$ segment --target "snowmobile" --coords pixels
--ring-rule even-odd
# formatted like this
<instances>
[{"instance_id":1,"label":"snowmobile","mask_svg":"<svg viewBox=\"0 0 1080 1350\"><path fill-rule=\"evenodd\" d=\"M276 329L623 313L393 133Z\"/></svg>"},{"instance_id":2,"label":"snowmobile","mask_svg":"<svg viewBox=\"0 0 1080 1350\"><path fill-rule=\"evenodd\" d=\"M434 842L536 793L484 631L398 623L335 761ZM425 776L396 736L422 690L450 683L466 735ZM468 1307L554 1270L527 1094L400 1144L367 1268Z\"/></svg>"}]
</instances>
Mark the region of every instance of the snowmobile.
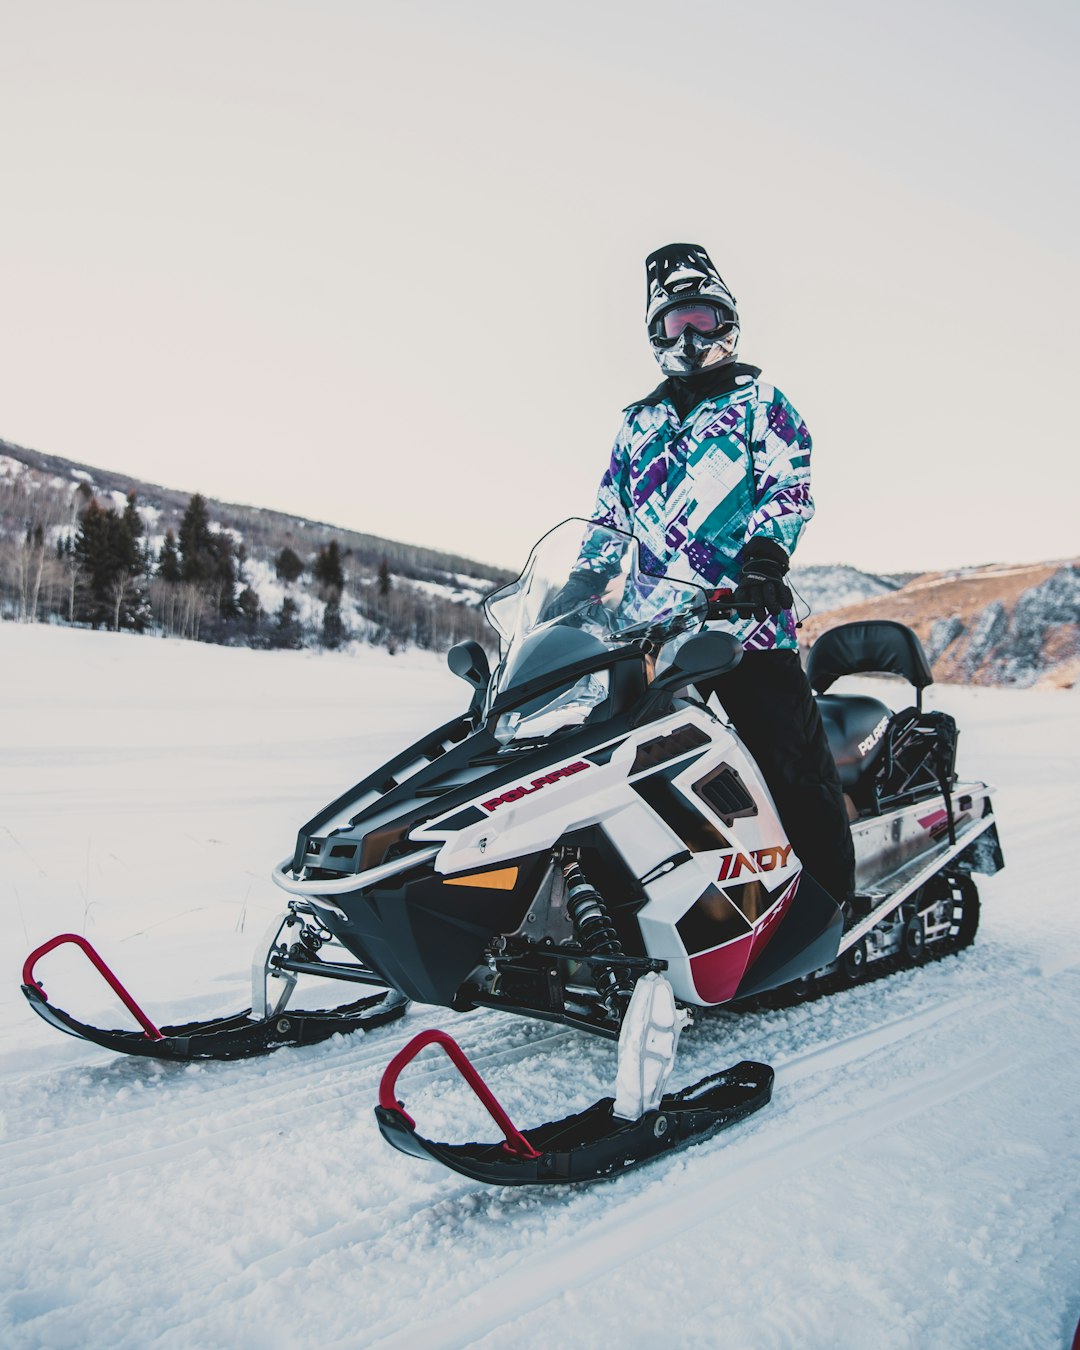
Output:
<instances>
[{"instance_id":1,"label":"snowmobile","mask_svg":"<svg viewBox=\"0 0 1080 1350\"><path fill-rule=\"evenodd\" d=\"M766 785L717 703L703 703L694 687L735 667L743 649L724 623L739 616L731 595L644 571L632 536L589 522L569 519L539 541L519 579L486 597L484 609L501 642L494 671L480 643L463 642L449 651L449 666L473 690L468 709L357 783L307 822L272 878L292 898L254 964L252 1008L230 1018L158 1029L84 939L67 933L38 949L25 962L23 989L34 1010L60 1029L120 1051L166 1058L237 1058L383 1024L403 1015L410 1000L465 1011L485 1007L560 1023L619 1042L615 1092L580 1114L523 1130L516 1128L452 1038L438 1030L415 1036L386 1067L376 1113L379 1129L392 1146L481 1180L510 1185L594 1180L730 1126L769 1102L774 1074L767 1064L745 1061L677 1092L665 1093L681 1029L696 1014L771 996L808 997L958 950L974 938L980 905L972 874L993 874L1004 865L988 786L956 780L956 722L922 706L932 676L916 634L896 622L842 624L816 640L807 665L846 795L857 857L857 896L842 906L805 871L790 845ZM491 1113L505 1137L493 1143L451 1144L425 1138L396 1096L397 1077L420 1049L442 1046ZM53 1005L32 973L39 956L69 940L82 946L141 1024L139 1032L90 1027ZM293 1011L288 1001L301 975L374 986L381 991L335 1010ZM897 712L867 695L828 693L838 678L863 671L901 675L915 688L915 704Z\"/></svg>"}]
</instances>

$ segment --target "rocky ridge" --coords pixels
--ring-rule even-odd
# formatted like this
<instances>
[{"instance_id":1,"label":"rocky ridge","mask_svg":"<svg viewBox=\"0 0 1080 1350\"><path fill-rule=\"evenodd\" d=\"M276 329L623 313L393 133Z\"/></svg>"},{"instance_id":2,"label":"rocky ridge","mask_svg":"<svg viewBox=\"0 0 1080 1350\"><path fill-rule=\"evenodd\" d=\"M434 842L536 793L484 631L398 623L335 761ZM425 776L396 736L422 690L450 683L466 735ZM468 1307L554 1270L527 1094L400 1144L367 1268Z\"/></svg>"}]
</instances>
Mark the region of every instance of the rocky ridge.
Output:
<instances>
[{"instance_id":1,"label":"rocky ridge","mask_svg":"<svg viewBox=\"0 0 1080 1350\"><path fill-rule=\"evenodd\" d=\"M937 681L981 685L1074 687L1080 678L1080 558L1023 565L995 565L922 575L891 592L838 608L814 613L803 621L801 638L806 647L825 630L841 623L875 619L895 619L911 627L921 640Z\"/></svg>"}]
</instances>

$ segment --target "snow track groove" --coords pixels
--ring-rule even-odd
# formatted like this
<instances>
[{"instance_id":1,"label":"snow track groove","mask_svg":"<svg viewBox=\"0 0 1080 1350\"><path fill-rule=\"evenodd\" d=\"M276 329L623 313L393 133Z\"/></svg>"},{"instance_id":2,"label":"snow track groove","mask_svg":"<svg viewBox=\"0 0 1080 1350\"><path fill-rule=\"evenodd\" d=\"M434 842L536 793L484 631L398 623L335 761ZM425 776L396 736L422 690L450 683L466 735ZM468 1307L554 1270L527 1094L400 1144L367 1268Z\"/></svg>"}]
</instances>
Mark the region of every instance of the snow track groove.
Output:
<instances>
[{"instance_id":1,"label":"snow track groove","mask_svg":"<svg viewBox=\"0 0 1080 1350\"><path fill-rule=\"evenodd\" d=\"M612 1220L607 1206L614 1202L620 1234L621 1265L649 1248L657 1225L674 1233L682 1230L686 1197L706 1187L694 1210L698 1223L714 1212L715 1192L723 1190L723 1203L768 1184L773 1160L787 1157L789 1169L800 1166L800 1141L811 1141L815 1158L840 1148L853 1137L843 1129L863 1114L857 1106L824 1125L816 1124L781 1138L782 1122L798 1108L793 1104L757 1124L750 1120L726 1136L668 1160L680 1169L679 1157L693 1154L695 1167L673 1187L671 1175L657 1174L657 1186L625 1204L620 1200L617 1180L586 1189L562 1187L540 1194L486 1187L430 1167L417 1171L411 1159L398 1159L374 1136L363 1160L412 1173L411 1184L376 1213L354 1217L275 1248L219 1282L214 1297L240 1306L268 1281L288 1280L321 1260L352 1250L360 1254L365 1265L394 1267L394 1253L417 1224L428 1226L433 1212L467 1213L474 1202L504 1206L531 1221L551 1209L562 1216L562 1206L593 1211L583 1228L560 1249L559 1257L538 1258L528 1237L498 1256L498 1290L515 1289L516 1294L500 1293L491 1312L471 1306L480 1298L489 1306L491 1269L471 1269L466 1281L469 1287L427 1322L403 1324L412 1306L364 1329L362 1342L350 1335L339 1346L463 1346L521 1315L568 1288L577 1287L615 1267L609 1258L596 1259L606 1245L597 1239ZM996 1004L996 998L975 999L964 996L911 1019L894 1019L838 1041L821 1044L786 1061L792 1084L854 1066L979 1003ZM886 1113L895 1099L907 1098L909 1114L932 1106L920 1080L915 1098L910 1084L885 1096L879 1109ZM198 1340L201 1326L209 1333L214 1316L184 1321L184 1335ZM949 1081L964 1090L955 1074L926 1073L927 1086L939 1092ZM162 1325L161 1346L180 1345L178 1324ZM632 1245L621 1239L628 1209ZM697 1167L710 1162L708 1178L702 1178ZM804 1086L801 1102L816 1095ZM661 1181L664 1200L656 1200ZM508 1056L522 1049L508 1046Z\"/></svg>"},{"instance_id":2,"label":"snow track groove","mask_svg":"<svg viewBox=\"0 0 1080 1350\"><path fill-rule=\"evenodd\" d=\"M840 1151L857 1146L882 1132L915 1118L1020 1066L1019 1055L1005 1060L990 1052L959 1068L932 1068L892 1090L820 1124L809 1124L779 1137L782 1124L790 1131L789 1111L782 1111L766 1124L743 1123L710 1156L705 1145L697 1147L689 1175L618 1206L618 1242L614 1254L604 1238L612 1220L604 1214L561 1243L557 1252L542 1257L529 1250L493 1284L484 1284L482 1299L474 1292L436 1317L393 1330L370 1329L377 1338L364 1342L372 1350L433 1350L481 1343L484 1337L570 1290L577 1290L684 1235L717 1215L719 1208L776 1185L788 1174L815 1166ZM349 1342L337 1342L323 1350L345 1350Z\"/></svg>"},{"instance_id":3,"label":"snow track groove","mask_svg":"<svg viewBox=\"0 0 1080 1350\"><path fill-rule=\"evenodd\" d=\"M57 1153L65 1159L62 1174L0 1186L0 1205L33 1198L117 1172L150 1166L203 1149L230 1145L241 1131L249 1148L262 1137L300 1123L323 1105L347 1106L354 1101L361 1110L371 1110L377 1097L377 1085L387 1062L415 1032L415 1027L406 1036L387 1037L366 1053L338 1056L330 1065L322 1055L304 1064L266 1064L257 1084L224 1082L212 1088L214 1128L200 1129L183 1141L152 1145L131 1153L131 1125L137 1130L145 1120L148 1130L162 1123L162 1101L153 1102L106 1117L97 1127L71 1125L48 1133L48 1159L42 1159L42 1140L29 1138L0 1146L0 1161L9 1184L22 1160L28 1160L27 1171L55 1172ZM520 1037L514 1044L505 1044L506 1022L526 1030L517 1020L506 1017L500 1026L483 1028L480 1037L467 1039L467 1053L476 1064L489 1067L513 1060L524 1061L533 1053L570 1036L566 1029ZM187 1104L168 1103L167 1120L170 1133L206 1119L208 1093L196 1090ZM410 1068L409 1083L414 1091L457 1078L455 1067L435 1059ZM159 1091L163 1086L157 1073L151 1078L150 1091ZM71 1153L65 1150L70 1139L77 1139L80 1147ZM116 1136L119 1121L126 1127L123 1137ZM201 1069L199 1087L205 1087L205 1069ZM285 1057L290 1051L280 1051L273 1058Z\"/></svg>"}]
</instances>

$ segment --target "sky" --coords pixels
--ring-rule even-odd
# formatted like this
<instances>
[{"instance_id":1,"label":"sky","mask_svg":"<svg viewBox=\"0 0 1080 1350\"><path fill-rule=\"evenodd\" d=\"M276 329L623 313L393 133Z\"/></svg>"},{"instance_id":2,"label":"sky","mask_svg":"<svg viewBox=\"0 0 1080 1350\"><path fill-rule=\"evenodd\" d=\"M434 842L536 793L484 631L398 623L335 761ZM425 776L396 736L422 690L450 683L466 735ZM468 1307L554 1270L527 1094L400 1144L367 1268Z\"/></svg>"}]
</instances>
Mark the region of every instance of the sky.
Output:
<instances>
[{"instance_id":1,"label":"sky","mask_svg":"<svg viewBox=\"0 0 1080 1350\"><path fill-rule=\"evenodd\" d=\"M588 515L625 405L659 382L643 327L645 254L674 239L703 244L739 299L742 354L793 401L812 431L816 513L796 559L899 571L1077 555L1078 447L1069 410L1080 352L1080 180L1076 172L1080 11L1070 0L913 0L904 6L861 0L642 3L369 0L38 0L0 8L0 438L185 490L277 509L513 568L540 534L566 515Z\"/></svg>"}]
</instances>

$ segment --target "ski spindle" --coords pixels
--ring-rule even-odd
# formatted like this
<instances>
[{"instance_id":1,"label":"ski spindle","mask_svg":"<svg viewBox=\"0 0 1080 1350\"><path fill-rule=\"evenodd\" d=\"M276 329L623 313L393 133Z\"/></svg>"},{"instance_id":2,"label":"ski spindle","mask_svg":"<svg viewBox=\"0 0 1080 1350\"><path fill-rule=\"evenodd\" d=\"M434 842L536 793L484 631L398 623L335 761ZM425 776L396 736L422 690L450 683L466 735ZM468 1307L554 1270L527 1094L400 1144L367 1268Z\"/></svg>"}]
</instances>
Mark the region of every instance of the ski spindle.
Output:
<instances>
[{"instance_id":1,"label":"ski spindle","mask_svg":"<svg viewBox=\"0 0 1080 1350\"><path fill-rule=\"evenodd\" d=\"M513 1124L506 1112L458 1044L449 1034L436 1029L431 1029L420 1033L407 1043L388 1064L380 1083L379 1104L384 1110L393 1111L402 1116L415 1128L415 1122L396 1099L396 1084L401 1071L422 1050L431 1044L440 1045L504 1134L506 1150L527 1160L541 1157L524 1136Z\"/></svg>"},{"instance_id":2,"label":"ski spindle","mask_svg":"<svg viewBox=\"0 0 1080 1350\"><path fill-rule=\"evenodd\" d=\"M68 933L56 936L31 952L24 963L23 972L23 984L28 988L34 988L43 1001L48 1001L44 988L33 976L33 970L37 960L61 945L72 944L80 948L142 1027L149 1040L164 1040L162 1033L146 1015L89 941L78 935Z\"/></svg>"}]
</instances>

